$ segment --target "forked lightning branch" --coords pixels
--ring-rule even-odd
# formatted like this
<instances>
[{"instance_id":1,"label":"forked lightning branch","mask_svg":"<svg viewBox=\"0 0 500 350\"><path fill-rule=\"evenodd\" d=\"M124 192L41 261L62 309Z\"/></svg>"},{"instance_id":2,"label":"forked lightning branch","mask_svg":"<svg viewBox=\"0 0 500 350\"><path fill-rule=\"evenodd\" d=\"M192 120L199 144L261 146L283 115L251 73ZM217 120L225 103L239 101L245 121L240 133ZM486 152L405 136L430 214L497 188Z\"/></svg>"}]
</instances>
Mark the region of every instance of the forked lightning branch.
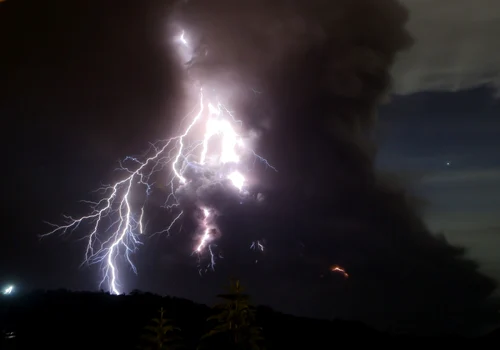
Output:
<instances>
[{"instance_id":1,"label":"forked lightning branch","mask_svg":"<svg viewBox=\"0 0 500 350\"><path fill-rule=\"evenodd\" d=\"M180 134L171 138L154 144L149 152L149 156L142 159L127 157L128 161L133 163L134 167L120 167L126 176L113 184L100 188L98 192L104 194L100 200L94 202L86 201L91 207L90 214L76 218L65 216L67 223L63 225L53 225L53 230L41 236L73 231L81 226L90 227L85 237L87 241L84 263L93 264L102 263L102 277L101 284L107 284L110 292L114 294L121 294L121 283L120 265L125 260L136 273L136 268L132 260L132 254L144 240L141 236L149 234L145 228L146 212L144 203L138 207L133 197L136 187L142 187L147 192L151 191L153 173L165 174L165 182L170 190L165 206L172 211L171 215L172 219L162 232L169 233L178 223L184 214L180 208L177 196L179 188L190 185L186 172L192 166L215 169L216 176L212 181L223 182L242 195L246 193L245 167L240 166L245 159L257 158L276 171L266 160L259 156L245 145L245 140L237 131L237 127L242 125L219 100L212 100L204 94L203 88L199 88L198 98L194 103L193 112L186 116L187 125ZM200 228L202 232L194 249L195 254L210 253L210 266L214 264L214 257L211 245L215 238L213 234L215 227L210 224L215 213L212 207L199 207L203 217ZM194 48L190 47L184 31L176 39L183 50L191 51L187 55L193 57ZM201 126L205 133L196 139L194 130ZM258 242L253 244L263 251L262 243ZM210 148L214 141L218 143L217 147Z\"/></svg>"}]
</instances>

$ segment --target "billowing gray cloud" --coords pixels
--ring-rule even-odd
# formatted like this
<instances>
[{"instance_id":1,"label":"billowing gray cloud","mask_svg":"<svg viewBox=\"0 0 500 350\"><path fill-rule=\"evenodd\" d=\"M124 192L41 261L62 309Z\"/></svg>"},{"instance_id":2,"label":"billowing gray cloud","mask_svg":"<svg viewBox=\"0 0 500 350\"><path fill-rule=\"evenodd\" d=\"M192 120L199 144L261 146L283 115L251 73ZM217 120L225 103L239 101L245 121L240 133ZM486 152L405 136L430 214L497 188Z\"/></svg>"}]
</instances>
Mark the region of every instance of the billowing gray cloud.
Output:
<instances>
[{"instance_id":1,"label":"billowing gray cloud","mask_svg":"<svg viewBox=\"0 0 500 350\"><path fill-rule=\"evenodd\" d=\"M225 93L231 91L230 104L246 125L260 132L255 150L272 162L278 173L257 166L251 174L259 179L250 192L265 194L265 201L244 200L241 205L218 190L210 193L200 182L193 181L195 198L216 208L219 212L217 226L223 234L216 247L224 252L225 259L216 269L221 274L235 274L261 288L255 295L283 310L297 312L300 302L306 314L357 318L380 325L411 319L412 327L424 329L470 323L496 287L492 280L478 272L477 264L465 258L464 251L435 236L427 227L420 214L422 203L411 195L392 178L379 174L374 167L376 148L370 136L376 123L374 112L390 86L390 69L397 54L411 46L412 40L405 27L408 14L398 2L390 0L288 1L191 1L182 3L172 18L173 29L189 28L190 39L200 44L200 54L189 65L190 77ZM268 243L257 267L248 257L250 242L263 237ZM333 264L345 265L351 276L347 282L328 271ZM250 88L256 88L261 92L255 95Z\"/></svg>"},{"instance_id":2,"label":"billowing gray cloud","mask_svg":"<svg viewBox=\"0 0 500 350\"><path fill-rule=\"evenodd\" d=\"M401 54L392 71L394 78L394 91L399 94L407 94L424 91L454 91L472 88L487 84L492 86L496 89L500 89L500 42L496 33L500 33L500 3L495 0L402 0L402 3L408 7L410 14L408 29L415 38L416 43L409 52Z\"/></svg>"}]
</instances>

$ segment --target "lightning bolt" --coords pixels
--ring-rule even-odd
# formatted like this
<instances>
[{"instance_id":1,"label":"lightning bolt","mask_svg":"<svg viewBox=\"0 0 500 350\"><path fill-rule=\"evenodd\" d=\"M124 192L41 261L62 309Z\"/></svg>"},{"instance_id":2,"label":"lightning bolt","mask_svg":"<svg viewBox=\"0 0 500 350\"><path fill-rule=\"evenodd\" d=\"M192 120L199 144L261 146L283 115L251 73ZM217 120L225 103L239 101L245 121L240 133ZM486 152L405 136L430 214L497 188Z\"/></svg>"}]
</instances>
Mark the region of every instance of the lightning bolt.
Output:
<instances>
[{"instance_id":1,"label":"lightning bolt","mask_svg":"<svg viewBox=\"0 0 500 350\"><path fill-rule=\"evenodd\" d=\"M99 285L107 284L108 290L114 294L121 294L122 288L120 281L120 266L124 261L137 274L137 269L132 261L131 256L143 242L142 236L148 234L144 222L147 215L145 204L153 188L152 175L169 168L169 174L166 183L170 191L164 205L166 209L179 212L171 214L173 218L165 229L156 233L169 233L172 228L177 225L184 213L180 208L176 193L179 188L189 185L190 181L185 171L191 167L216 169L218 181L225 179L239 194L245 195L246 181L243 169L239 165L245 154L255 157L276 171L267 161L245 146L244 138L236 131L235 126L241 124L224 105L217 100L211 101L200 87L196 105L191 113L182 120L189 120L183 132L172 138L153 143L142 160L134 157L127 157L120 165L119 170L123 171L127 176L111 185L104 185L96 191L103 196L99 201L83 201L90 205L90 214L75 218L65 215L66 222L63 226L49 223L54 229L40 237L73 232L84 224L91 227L84 237L87 241L85 256L83 264L101 264L103 277ZM207 250L210 255L210 268L215 266L215 257L212 247L214 227L209 222L213 214L212 208L199 208L203 214L201 226L202 232L193 253L200 255ZM184 49L189 49L188 56L193 57L193 51L186 38L186 34L183 30L177 40ZM220 138L220 150L213 155L210 151L211 140L216 137ZM202 141L193 139L192 135L197 127L205 129ZM146 199L142 200L137 194L136 187L143 188ZM258 242L257 249L263 250L263 246ZM133 166L124 166L131 162Z\"/></svg>"},{"instance_id":2,"label":"lightning bolt","mask_svg":"<svg viewBox=\"0 0 500 350\"><path fill-rule=\"evenodd\" d=\"M264 252L264 246L261 242L261 241L258 240L251 243L250 249L252 249L258 251Z\"/></svg>"}]
</instances>

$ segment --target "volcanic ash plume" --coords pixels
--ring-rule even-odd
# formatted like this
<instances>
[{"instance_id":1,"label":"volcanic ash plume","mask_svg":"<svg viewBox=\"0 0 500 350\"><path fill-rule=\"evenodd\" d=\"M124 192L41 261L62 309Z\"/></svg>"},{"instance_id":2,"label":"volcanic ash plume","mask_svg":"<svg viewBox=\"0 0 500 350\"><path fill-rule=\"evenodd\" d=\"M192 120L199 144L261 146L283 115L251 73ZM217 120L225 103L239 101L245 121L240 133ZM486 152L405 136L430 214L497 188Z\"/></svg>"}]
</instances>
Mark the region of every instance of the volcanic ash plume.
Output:
<instances>
[{"instance_id":1,"label":"volcanic ash plume","mask_svg":"<svg viewBox=\"0 0 500 350\"><path fill-rule=\"evenodd\" d=\"M189 28L191 40L198 44L199 52L189 64L189 76L218 91L259 137L255 148L275 166L278 172L259 170L255 177L260 180L254 189L264 199L257 209L228 208L218 222L223 232L244 232L249 235L266 236L269 267L259 272L259 280L280 275L280 286L276 288L276 305L292 310L299 300L326 300L315 309L326 317L341 316L359 318L378 324L395 321L411 316L410 326L443 326L451 317L477 311L494 288L494 283L477 272L476 265L464 258L464 252L431 234L402 188L386 183L374 168L376 149L371 137L376 125L376 107L390 87L389 71L397 53L411 46L413 41L405 29L409 14L398 2L390 0L233 1L184 1L175 9L171 18L172 28ZM321 269L327 270L334 264L341 264L349 273L349 279L340 283L328 283L317 278ZM241 239L239 234L229 237L221 243ZM468 316L459 316L456 324L462 324ZM303 283L311 286L301 293Z\"/></svg>"}]
</instances>

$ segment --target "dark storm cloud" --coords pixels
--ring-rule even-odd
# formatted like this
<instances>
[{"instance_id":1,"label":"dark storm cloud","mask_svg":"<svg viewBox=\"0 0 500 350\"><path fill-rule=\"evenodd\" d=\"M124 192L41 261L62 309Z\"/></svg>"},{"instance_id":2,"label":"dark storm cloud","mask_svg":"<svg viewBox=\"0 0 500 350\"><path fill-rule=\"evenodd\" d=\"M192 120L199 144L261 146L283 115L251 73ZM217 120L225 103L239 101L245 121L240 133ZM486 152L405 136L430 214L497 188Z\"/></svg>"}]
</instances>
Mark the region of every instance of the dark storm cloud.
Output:
<instances>
[{"instance_id":1,"label":"dark storm cloud","mask_svg":"<svg viewBox=\"0 0 500 350\"><path fill-rule=\"evenodd\" d=\"M255 149L277 168L278 172L256 166L251 176L259 179L248 200L231 199L220 212L218 224L223 236L218 244L227 257L217 268L223 271L237 271L242 278L256 285L264 280L273 281L266 290L255 290L256 297L266 294L265 301L285 310L297 311L303 305L302 313L359 318L381 325L398 320L424 328L440 327L452 318L459 324L476 321L472 315L484 306L485 300L496 287L492 281L478 272L476 264L465 259L463 250L452 246L429 231L418 213L418 202L393 182L375 173L374 162L376 151L371 135L376 123L375 109L390 87L389 72L397 53L411 46L412 40L404 28L409 15L400 4L393 0L287 1L186 1L176 7L171 20L174 30L186 29L191 40L199 44L203 53L191 62L190 77L219 90L248 126L261 132ZM252 272L244 252L253 240L263 238L267 241L266 251L259 256L259 273ZM200 179L195 197L218 207L219 202L202 189L207 185L221 198L224 191L215 190ZM351 276L347 280L329 272L329 267L334 264L345 266ZM265 195L265 201L255 201L258 192Z\"/></svg>"}]
</instances>

